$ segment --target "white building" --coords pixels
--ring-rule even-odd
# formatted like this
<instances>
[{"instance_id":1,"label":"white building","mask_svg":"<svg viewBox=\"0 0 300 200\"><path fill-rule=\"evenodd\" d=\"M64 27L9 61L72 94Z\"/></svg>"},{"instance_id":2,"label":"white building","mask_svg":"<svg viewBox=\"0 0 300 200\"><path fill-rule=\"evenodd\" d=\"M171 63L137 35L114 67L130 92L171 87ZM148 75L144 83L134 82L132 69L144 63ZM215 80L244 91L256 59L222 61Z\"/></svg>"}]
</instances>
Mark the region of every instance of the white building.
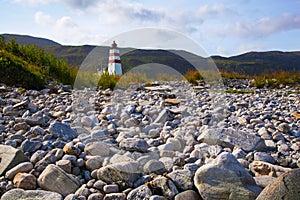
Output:
<instances>
[{"instance_id":1,"label":"white building","mask_svg":"<svg viewBox=\"0 0 300 200\"><path fill-rule=\"evenodd\" d=\"M117 47L117 45L114 40L111 46L111 49L109 51L108 71L109 74L111 75L115 74L116 75L122 75L122 69L120 55L119 51Z\"/></svg>"}]
</instances>

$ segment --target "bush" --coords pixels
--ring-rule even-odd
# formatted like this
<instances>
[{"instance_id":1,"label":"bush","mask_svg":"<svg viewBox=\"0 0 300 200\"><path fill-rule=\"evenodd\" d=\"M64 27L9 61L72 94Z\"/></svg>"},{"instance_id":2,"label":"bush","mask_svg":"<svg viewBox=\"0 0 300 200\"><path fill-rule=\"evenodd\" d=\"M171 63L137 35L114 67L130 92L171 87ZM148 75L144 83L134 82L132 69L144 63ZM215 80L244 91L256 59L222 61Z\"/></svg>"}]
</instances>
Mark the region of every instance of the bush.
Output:
<instances>
[{"instance_id":1,"label":"bush","mask_svg":"<svg viewBox=\"0 0 300 200\"><path fill-rule=\"evenodd\" d=\"M203 78L200 73L201 72L195 71L188 71L184 76L189 83L196 85L198 84L198 81L203 80Z\"/></svg>"},{"instance_id":2,"label":"bush","mask_svg":"<svg viewBox=\"0 0 300 200\"><path fill-rule=\"evenodd\" d=\"M4 52L0 50L0 82L13 86L21 86L28 89L42 89L46 83L41 73L37 70L36 70L34 66L30 66L29 64L6 52Z\"/></svg>"},{"instance_id":3,"label":"bush","mask_svg":"<svg viewBox=\"0 0 300 200\"><path fill-rule=\"evenodd\" d=\"M106 70L101 76L99 81L98 83L98 87L102 89L106 89L110 88L112 90L114 89L117 83L120 78L120 76L114 75L109 75L109 74Z\"/></svg>"},{"instance_id":4,"label":"bush","mask_svg":"<svg viewBox=\"0 0 300 200\"><path fill-rule=\"evenodd\" d=\"M21 86L28 88L42 88L41 85L45 85L48 81L54 79L58 82L65 84L73 85L77 72L77 68L71 68L67 63L67 62L61 59L56 59L53 55L45 53L43 50L33 45L20 45L13 39L6 43L4 41L3 37L0 37L0 49L1 53L0 58L0 62L1 74L5 73L5 77L1 77L0 81L9 85L16 85L21 84Z\"/></svg>"},{"instance_id":5,"label":"bush","mask_svg":"<svg viewBox=\"0 0 300 200\"><path fill-rule=\"evenodd\" d=\"M274 88L278 88L281 85L296 85L300 80L300 72L290 72L280 71L278 72L274 72L270 74L265 74L261 76L255 76L253 81L252 86L259 88L266 87Z\"/></svg>"}]
</instances>

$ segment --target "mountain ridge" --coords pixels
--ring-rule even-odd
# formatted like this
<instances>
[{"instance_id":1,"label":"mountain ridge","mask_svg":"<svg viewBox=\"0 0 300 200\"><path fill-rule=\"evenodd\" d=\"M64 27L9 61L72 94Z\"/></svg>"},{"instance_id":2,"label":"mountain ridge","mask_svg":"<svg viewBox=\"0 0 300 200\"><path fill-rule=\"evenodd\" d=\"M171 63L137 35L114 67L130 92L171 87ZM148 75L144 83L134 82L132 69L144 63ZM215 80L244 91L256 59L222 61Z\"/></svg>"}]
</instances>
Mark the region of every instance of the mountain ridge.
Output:
<instances>
[{"instance_id":1,"label":"mountain ridge","mask_svg":"<svg viewBox=\"0 0 300 200\"><path fill-rule=\"evenodd\" d=\"M300 71L300 51L280 51L275 50L271 51L254 51L248 52L238 55L228 57L215 55L205 58L195 55L189 52L184 52L185 56L189 56L192 61L194 66L204 66L212 59L220 71L231 72L235 72L239 74L250 75L261 75L265 73L271 73L275 71ZM33 44L42 48L47 52L54 54L56 57L65 59L71 66L80 66L88 54L96 47L105 52L110 47L90 45L68 46L57 43L48 39L40 38L30 36L7 34L3 34L6 40L13 37L20 44ZM122 56L122 61L125 72L140 64L146 64L153 60L157 63L168 65L181 72L182 74L192 69L188 65L185 60L178 58L181 50L170 50L166 51L154 50L138 50L130 51ZM154 60L154 55L156 56Z\"/></svg>"},{"instance_id":2,"label":"mountain ridge","mask_svg":"<svg viewBox=\"0 0 300 200\"><path fill-rule=\"evenodd\" d=\"M17 41L18 44L23 45L28 45L33 44L39 47L50 46L54 46L59 45L57 46L62 46L62 45L54 41L49 39L43 38L27 35L21 35L15 34L3 33L5 34L0 34L4 37L6 42L13 38Z\"/></svg>"}]
</instances>

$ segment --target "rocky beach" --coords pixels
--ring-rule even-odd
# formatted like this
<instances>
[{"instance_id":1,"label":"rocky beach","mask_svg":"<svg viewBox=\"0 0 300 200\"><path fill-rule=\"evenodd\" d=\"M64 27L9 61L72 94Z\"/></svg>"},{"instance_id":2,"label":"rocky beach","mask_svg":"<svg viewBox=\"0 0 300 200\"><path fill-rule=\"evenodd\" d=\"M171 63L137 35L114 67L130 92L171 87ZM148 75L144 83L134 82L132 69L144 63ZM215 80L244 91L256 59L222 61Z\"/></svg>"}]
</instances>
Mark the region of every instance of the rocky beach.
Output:
<instances>
[{"instance_id":1,"label":"rocky beach","mask_svg":"<svg viewBox=\"0 0 300 200\"><path fill-rule=\"evenodd\" d=\"M184 200L255 199L299 199L300 185L300 101L299 88L284 86L279 89L259 89L250 87L247 81L231 81L226 87L234 92L226 92L219 90L210 90L207 85L196 87L184 82L169 82L137 87L131 87L125 90L98 90L94 89L74 90L68 85L50 85L45 89L38 91L0 85L0 195L2 200L32 199L71 200L75 199L86 200L162 200L167 199Z\"/></svg>"}]
</instances>

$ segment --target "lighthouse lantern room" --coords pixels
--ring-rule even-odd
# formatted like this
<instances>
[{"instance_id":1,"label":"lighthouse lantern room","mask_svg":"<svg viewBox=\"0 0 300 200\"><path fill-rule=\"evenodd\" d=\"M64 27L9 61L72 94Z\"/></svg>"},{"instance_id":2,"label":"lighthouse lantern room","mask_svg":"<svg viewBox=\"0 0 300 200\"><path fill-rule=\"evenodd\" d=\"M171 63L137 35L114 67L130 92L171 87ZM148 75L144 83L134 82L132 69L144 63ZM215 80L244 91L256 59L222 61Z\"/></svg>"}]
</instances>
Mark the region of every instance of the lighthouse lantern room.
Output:
<instances>
[{"instance_id":1,"label":"lighthouse lantern room","mask_svg":"<svg viewBox=\"0 0 300 200\"><path fill-rule=\"evenodd\" d=\"M115 74L116 75L122 75L122 69L119 50L117 47L117 45L114 40L109 51L108 71L108 73L111 75Z\"/></svg>"}]
</instances>

